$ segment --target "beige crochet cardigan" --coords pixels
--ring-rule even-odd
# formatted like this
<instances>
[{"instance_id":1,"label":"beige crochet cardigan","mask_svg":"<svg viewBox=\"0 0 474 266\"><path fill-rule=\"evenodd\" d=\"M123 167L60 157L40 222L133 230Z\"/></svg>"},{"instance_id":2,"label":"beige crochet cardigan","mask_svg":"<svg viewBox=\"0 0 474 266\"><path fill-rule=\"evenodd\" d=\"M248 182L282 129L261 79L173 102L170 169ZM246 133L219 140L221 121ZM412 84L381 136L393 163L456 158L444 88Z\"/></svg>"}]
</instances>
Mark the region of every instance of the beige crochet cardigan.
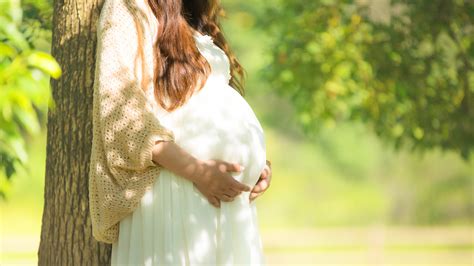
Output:
<instances>
[{"instance_id":1,"label":"beige crochet cardigan","mask_svg":"<svg viewBox=\"0 0 474 266\"><path fill-rule=\"evenodd\" d=\"M152 41L155 36L156 20L146 20L146 16L150 15L151 10L146 8L143 0L105 0L97 24L97 45L94 83L93 116L93 137L91 150L89 180L89 204L93 236L96 240L112 244L118 240L119 222L134 211L146 191L151 188L162 167L152 162L152 148L157 140L174 141L173 132L163 127L153 112L154 100L148 98L143 88L154 89L151 80L153 69ZM136 13L143 23L140 31L134 19ZM139 40L142 40L143 53L139 53Z\"/></svg>"}]
</instances>

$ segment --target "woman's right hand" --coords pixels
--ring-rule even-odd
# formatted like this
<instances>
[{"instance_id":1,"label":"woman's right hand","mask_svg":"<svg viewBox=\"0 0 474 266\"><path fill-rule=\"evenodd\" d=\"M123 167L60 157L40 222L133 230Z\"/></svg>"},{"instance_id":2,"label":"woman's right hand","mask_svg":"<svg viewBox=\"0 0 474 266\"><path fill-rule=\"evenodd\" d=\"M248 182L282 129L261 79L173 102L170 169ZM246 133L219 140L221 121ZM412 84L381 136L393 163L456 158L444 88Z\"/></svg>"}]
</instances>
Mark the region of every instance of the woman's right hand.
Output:
<instances>
[{"instance_id":1,"label":"woman's right hand","mask_svg":"<svg viewBox=\"0 0 474 266\"><path fill-rule=\"evenodd\" d=\"M173 141L165 141L157 140L152 151L152 162L157 165L166 169L193 182L195 187L205 196L212 205L220 208L220 200L227 201L232 201L234 197L238 195L243 191L250 191L251 187L241 183L234 179L228 172L241 172L240 164L229 163L221 160L200 160L189 153Z\"/></svg>"},{"instance_id":2,"label":"woman's right hand","mask_svg":"<svg viewBox=\"0 0 474 266\"><path fill-rule=\"evenodd\" d=\"M232 177L232 175L228 172L239 172L243 170L243 167L236 163L231 163L216 159L200 161L199 165L202 171L197 171L198 176L193 177L195 187L207 198L210 203L216 207L220 207L220 200L228 202L231 201L243 191L250 191L251 187L241 183Z\"/></svg>"}]
</instances>

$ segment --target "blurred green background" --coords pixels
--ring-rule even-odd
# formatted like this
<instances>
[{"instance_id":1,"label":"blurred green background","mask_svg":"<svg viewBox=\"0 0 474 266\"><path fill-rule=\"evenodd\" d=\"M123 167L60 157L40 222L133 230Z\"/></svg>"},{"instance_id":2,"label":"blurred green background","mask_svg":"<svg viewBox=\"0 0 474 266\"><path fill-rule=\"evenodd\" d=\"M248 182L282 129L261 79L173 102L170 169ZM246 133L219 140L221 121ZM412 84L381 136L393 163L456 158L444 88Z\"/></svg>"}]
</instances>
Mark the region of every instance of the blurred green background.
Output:
<instances>
[{"instance_id":1,"label":"blurred green background","mask_svg":"<svg viewBox=\"0 0 474 266\"><path fill-rule=\"evenodd\" d=\"M245 98L254 109L265 130L268 159L272 161L273 176L270 188L257 202L260 227L268 262L281 264L404 265L474 265L474 160L472 156L473 139L474 45L474 3L467 1L386 1L300 0L256 1L221 0L227 16L222 22L224 33L248 74ZM2 241L0 248L0 264L35 264L41 226L46 145L46 115L49 102L49 77L58 78L61 70L48 55L51 43L52 0L0 1L0 170L0 233Z\"/></svg>"}]
</instances>

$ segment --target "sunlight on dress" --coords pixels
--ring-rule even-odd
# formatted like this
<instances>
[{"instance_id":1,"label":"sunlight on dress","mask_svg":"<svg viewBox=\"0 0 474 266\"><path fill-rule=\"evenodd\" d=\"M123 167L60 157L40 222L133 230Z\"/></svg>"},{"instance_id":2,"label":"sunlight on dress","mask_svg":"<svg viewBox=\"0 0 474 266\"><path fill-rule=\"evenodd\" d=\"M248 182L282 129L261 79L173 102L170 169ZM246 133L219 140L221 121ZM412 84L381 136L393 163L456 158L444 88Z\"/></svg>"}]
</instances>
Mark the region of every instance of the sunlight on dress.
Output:
<instances>
[{"instance_id":1,"label":"sunlight on dress","mask_svg":"<svg viewBox=\"0 0 474 266\"><path fill-rule=\"evenodd\" d=\"M255 201L249 203L249 192L243 192L231 202L221 202L221 208L213 207L193 184L188 180L164 169L157 178L152 190L148 191L142 199L141 204L133 213L120 222L119 240L112 247L112 265L264 265L264 254L258 226ZM252 109L241 95L229 85L230 75L229 61L225 53L215 44L210 36L194 32L197 48L211 65L212 71L203 89L195 93L185 105L170 113L162 109L158 105L154 106L156 114L161 123L175 133L175 142L185 150L200 160L219 159L243 165L245 169L240 173L232 173L235 179L253 187L265 165L266 153L263 129ZM148 96L153 97L151 89Z\"/></svg>"}]
</instances>

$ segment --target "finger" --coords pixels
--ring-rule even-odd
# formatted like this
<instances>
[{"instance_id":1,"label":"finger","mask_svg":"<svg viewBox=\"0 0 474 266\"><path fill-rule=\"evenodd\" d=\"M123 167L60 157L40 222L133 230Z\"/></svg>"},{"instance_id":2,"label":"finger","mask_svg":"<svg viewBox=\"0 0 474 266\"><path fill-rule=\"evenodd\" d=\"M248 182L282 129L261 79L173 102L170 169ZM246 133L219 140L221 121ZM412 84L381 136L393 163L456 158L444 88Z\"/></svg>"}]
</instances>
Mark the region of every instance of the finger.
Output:
<instances>
[{"instance_id":1,"label":"finger","mask_svg":"<svg viewBox=\"0 0 474 266\"><path fill-rule=\"evenodd\" d=\"M253 192L262 192L266 190L268 188L269 184L267 180L266 179L262 179L257 182L257 183L254 187L252 191Z\"/></svg>"},{"instance_id":2,"label":"finger","mask_svg":"<svg viewBox=\"0 0 474 266\"><path fill-rule=\"evenodd\" d=\"M249 196L249 198L250 202L262 194L263 193L255 193L251 192Z\"/></svg>"},{"instance_id":3,"label":"finger","mask_svg":"<svg viewBox=\"0 0 474 266\"><path fill-rule=\"evenodd\" d=\"M266 166L262 171L259 178L263 178L263 179L267 178L268 174L268 172Z\"/></svg>"},{"instance_id":4,"label":"finger","mask_svg":"<svg viewBox=\"0 0 474 266\"><path fill-rule=\"evenodd\" d=\"M209 198L208 201L210 204L216 207L217 207L217 201L213 198Z\"/></svg>"},{"instance_id":5,"label":"finger","mask_svg":"<svg viewBox=\"0 0 474 266\"><path fill-rule=\"evenodd\" d=\"M234 200L234 198L226 194L222 194L220 197L221 200L226 202L230 202Z\"/></svg>"},{"instance_id":6,"label":"finger","mask_svg":"<svg viewBox=\"0 0 474 266\"><path fill-rule=\"evenodd\" d=\"M235 182L233 182L228 189L229 190L233 192L234 194L235 192L237 196L238 195L243 191L238 184L239 183L235 184ZM227 193L227 194L232 195L232 194Z\"/></svg>"},{"instance_id":7,"label":"finger","mask_svg":"<svg viewBox=\"0 0 474 266\"><path fill-rule=\"evenodd\" d=\"M242 191L235 190L231 188L230 188L224 192L226 193L224 194L230 195L228 196L234 197L238 196L241 192Z\"/></svg>"},{"instance_id":8,"label":"finger","mask_svg":"<svg viewBox=\"0 0 474 266\"><path fill-rule=\"evenodd\" d=\"M272 176L272 172L271 168L268 168L267 171L266 179L270 180Z\"/></svg>"},{"instance_id":9,"label":"finger","mask_svg":"<svg viewBox=\"0 0 474 266\"><path fill-rule=\"evenodd\" d=\"M261 181L262 183L264 179L259 179L252 189L252 192L259 192L262 190Z\"/></svg>"},{"instance_id":10,"label":"finger","mask_svg":"<svg viewBox=\"0 0 474 266\"><path fill-rule=\"evenodd\" d=\"M244 170L244 167L241 165L237 163L227 163L227 172L240 172Z\"/></svg>"},{"instance_id":11,"label":"finger","mask_svg":"<svg viewBox=\"0 0 474 266\"><path fill-rule=\"evenodd\" d=\"M260 185L260 181L252 188L251 192L261 192L262 190L261 186Z\"/></svg>"},{"instance_id":12,"label":"finger","mask_svg":"<svg viewBox=\"0 0 474 266\"><path fill-rule=\"evenodd\" d=\"M267 179L269 183L270 183L272 175L271 170L266 177L265 179Z\"/></svg>"},{"instance_id":13,"label":"finger","mask_svg":"<svg viewBox=\"0 0 474 266\"><path fill-rule=\"evenodd\" d=\"M249 199L253 199L256 198L259 193L251 192L249 195Z\"/></svg>"},{"instance_id":14,"label":"finger","mask_svg":"<svg viewBox=\"0 0 474 266\"><path fill-rule=\"evenodd\" d=\"M214 206L218 208L219 206L220 208L220 201L215 197L211 197L211 198L207 200Z\"/></svg>"},{"instance_id":15,"label":"finger","mask_svg":"<svg viewBox=\"0 0 474 266\"><path fill-rule=\"evenodd\" d=\"M247 185L244 184L239 182L236 180L234 180L234 185L233 187L239 191L251 191L252 188Z\"/></svg>"}]
</instances>

